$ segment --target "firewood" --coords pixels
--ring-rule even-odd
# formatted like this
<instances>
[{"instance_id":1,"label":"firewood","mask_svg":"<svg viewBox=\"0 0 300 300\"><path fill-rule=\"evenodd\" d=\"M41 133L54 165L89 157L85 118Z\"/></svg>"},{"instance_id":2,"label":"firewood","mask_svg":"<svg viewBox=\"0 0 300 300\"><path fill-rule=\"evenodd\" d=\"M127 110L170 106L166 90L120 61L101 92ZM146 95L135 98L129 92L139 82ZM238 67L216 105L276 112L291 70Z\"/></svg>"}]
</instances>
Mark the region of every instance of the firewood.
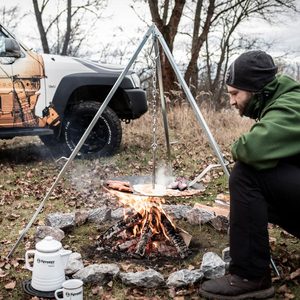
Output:
<instances>
[{"instance_id":1,"label":"firewood","mask_svg":"<svg viewBox=\"0 0 300 300\"><path fill-rule=\"evenodd\" d=\"M177 250L181 258L184 258L188 256L189 252L188 248L185 243L182 237L173 226L172 224L165 215L162 215L162 224L164 225L166 234L167 234L171 242L173 243Z\"/></svg>"},{"instance_id":2,"label":"firewood","mask_svg":"<svg viewBox=\"0 0 300 300\"><path fill-rule=\"evenodd\" d=\"M127 219L119 221L107 230L99 237L100 242L106 240L108 240L122 231L134 226L142 222L142 216L138 213L134 215L127 218Z\"/></svg>"}]
</instances>

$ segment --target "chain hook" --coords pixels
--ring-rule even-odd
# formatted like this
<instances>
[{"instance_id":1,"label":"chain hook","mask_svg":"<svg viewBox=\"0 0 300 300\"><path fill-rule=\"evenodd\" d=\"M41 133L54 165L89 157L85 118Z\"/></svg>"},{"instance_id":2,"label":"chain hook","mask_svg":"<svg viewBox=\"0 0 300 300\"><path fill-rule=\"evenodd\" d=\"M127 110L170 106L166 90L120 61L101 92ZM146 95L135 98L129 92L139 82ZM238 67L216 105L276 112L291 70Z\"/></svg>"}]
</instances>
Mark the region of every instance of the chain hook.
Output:
<instances>
[{"instance_id":1,"label":"chain hook","mask_svg":"<svg viewBox=\"0 0 300 300\"><path fill-rule=\"evenodd\" d=\"M158 95L157 86L157 63L158 55L154 54L153 56L153 50L155 46L156 38L156 36L153 32L153 44L151 50L152 72L152 103L151 101L152 107L152 137L153 141L151 146L152 150L153 167L152 186L153 189L155 189L156 177L156 151L158 146L157 139L157 131L156 133L157 127L157 93Z\"/></svg>"}]
</instances>

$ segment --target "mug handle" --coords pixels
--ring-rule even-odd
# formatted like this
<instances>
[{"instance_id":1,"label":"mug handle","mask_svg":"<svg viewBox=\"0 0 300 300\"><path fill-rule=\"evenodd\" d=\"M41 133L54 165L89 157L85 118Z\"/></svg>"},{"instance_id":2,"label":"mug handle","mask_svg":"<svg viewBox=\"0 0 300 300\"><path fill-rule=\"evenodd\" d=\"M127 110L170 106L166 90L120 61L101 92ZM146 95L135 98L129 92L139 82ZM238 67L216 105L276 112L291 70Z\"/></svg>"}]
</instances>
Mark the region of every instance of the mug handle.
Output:
<instances>
[{"instance_id":1,"label":"mug handle","mask_svg":"<svg viewBox=\"0 0 300 300\"><path fill-rule=\"evenodd\" d=\"M56 290L54 294L56 299L58 300L63 299L65 298L60 298L58 295L58 293L63 292L63 291L62 287L61 289Z\"/></svg>"},{"instance_id":2,"label":"mug handle","mask_svg":"<svg viewBox=\"0 0 300 300\"><path fill-rule=\"evenodd\" d=\"M27 252L26 250L25 257L25 265L28 270L33 271L33 266L30 265L29 260L29 256L34 256L35 254L35 250L28 250Z\"/></svg>"}]
</instances>

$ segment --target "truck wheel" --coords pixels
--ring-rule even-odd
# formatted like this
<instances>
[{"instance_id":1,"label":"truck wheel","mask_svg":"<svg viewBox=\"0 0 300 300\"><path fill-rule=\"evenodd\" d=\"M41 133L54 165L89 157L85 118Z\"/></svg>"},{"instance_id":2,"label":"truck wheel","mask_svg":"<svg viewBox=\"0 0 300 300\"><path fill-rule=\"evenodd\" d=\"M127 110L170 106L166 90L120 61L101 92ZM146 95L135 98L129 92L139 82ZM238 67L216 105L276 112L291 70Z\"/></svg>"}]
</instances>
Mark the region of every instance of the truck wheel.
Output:
<instances>
[{"instance_id":1,"label":"truck wheel","mask_svg":"<svg viewBox=\"0 0 300 300\"><path fill-rule=\"evenodd\" d=\"M53 141L55 138L53 137L50 143L44 140L48 136L41 137L42 141L47 145L55 156L57 156L57 151L60 151L61 155L65 155L69 156L74 149L95 115L100 107L101 103L89 101L91 102L83 102L74 106L72 110L67 113L62 124L60 139L56 139L56 146ZM100 156L108 156L114 154L119 149L122 137L122 129L120 120L114 111L107 106L79 151L80 155L84 156L88 155L89 156L93 155Z\"/></svg>"},{"instance_id":2,"label":"truck wheel","mask_svg":"<svg viewBox=\"0 0 300 300\"><path fill-rule=\"evenodd\" d=\"M54 128L54 134L50 135L44 135L40 136L41 141L45 144L50 151L54 157L54 158L58 158L62 156L67 156L68 154L67 148L64 142L64 139L59 135L60 129L61 128Z\"/></svg>"},{"instance_id":3,"label":"truck wheel","mask_svg":"<svg viewBox=\"0 0 300 300\"><path fill-rule=\"evenodd\" d=\"M119 149L122 137L122 129L120 120L114 111L108 107L102 112L102 114L84 143L80 150L80 154L95 154L98 156L106 156L114 154ZM102 103L94 102L82 102L74 107L71 112L66 115L63 123L62 134L65 141L66 145L70 152L72 152L100 107Z\"/></svg>"}]
</instances>

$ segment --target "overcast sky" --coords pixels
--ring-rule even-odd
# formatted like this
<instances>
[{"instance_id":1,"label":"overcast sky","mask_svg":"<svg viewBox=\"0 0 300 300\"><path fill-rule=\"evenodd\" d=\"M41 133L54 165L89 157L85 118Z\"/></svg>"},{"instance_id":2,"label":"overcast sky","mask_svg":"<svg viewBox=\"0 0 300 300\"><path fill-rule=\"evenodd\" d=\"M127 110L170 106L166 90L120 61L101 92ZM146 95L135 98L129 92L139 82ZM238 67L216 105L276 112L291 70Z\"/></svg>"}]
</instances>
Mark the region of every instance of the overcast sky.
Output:
<instances>
[{"instance_id":1,"label":"overcast sky","mask_svg":"<svg viewBox=\"0 0 300 300\"><path fill-rule=\"evenodd\" d=\"M271 51L275 54L281 55L289 52L290 58L297 58L300 62L300 36L299 32L300 26L300 13L291 13L288 15L283 15L278 22L274 22L273 24L269 24L265 21L253 20L243 26L242 31L246 34L252 35L263 38L267 41L272 43ZM300 0L296 0L296 4L298 9L300 10Z\"/></svg>"},{"instance_id":2,"label":"overcast sky","mask_svg":"<svg viewBox=\"0 0 300 300\"><path fill-rule=\"evenodd\" d=\"M151 24L151 19L148 6L140 4L136 9L141 17L145 19L146 23L142 21L133 11L130 7L132 0L108 0L108 5L102 16L102 20L97 24L98 28L96 28L97 36L92 37L92 43L97 47L104 44L119 41L125 41L137 36L137 28L141 29L140 33L141 39L147 28L147 24ZM300 24L300 14L296 14L282 17L281 21L271 25L258 20L253 20L242 27L240 31L251 36L262 38L272 43L271 54L277 55L281 55L285 53L290 53L291 58L300 57L300 36L299 32ZM33 16L32 0L11 0L5 1L5 5L19 5L21 13L30 11ZM37 28L35 32L31 32L27 26L22 25L18 30L17 34L20 38L31 47L37 47L29 44L33 42L30 38L30 33L34 33L38 39ZM300 10L300 0L297 0L298 7Z\"/></svg>"}]
</instances>

